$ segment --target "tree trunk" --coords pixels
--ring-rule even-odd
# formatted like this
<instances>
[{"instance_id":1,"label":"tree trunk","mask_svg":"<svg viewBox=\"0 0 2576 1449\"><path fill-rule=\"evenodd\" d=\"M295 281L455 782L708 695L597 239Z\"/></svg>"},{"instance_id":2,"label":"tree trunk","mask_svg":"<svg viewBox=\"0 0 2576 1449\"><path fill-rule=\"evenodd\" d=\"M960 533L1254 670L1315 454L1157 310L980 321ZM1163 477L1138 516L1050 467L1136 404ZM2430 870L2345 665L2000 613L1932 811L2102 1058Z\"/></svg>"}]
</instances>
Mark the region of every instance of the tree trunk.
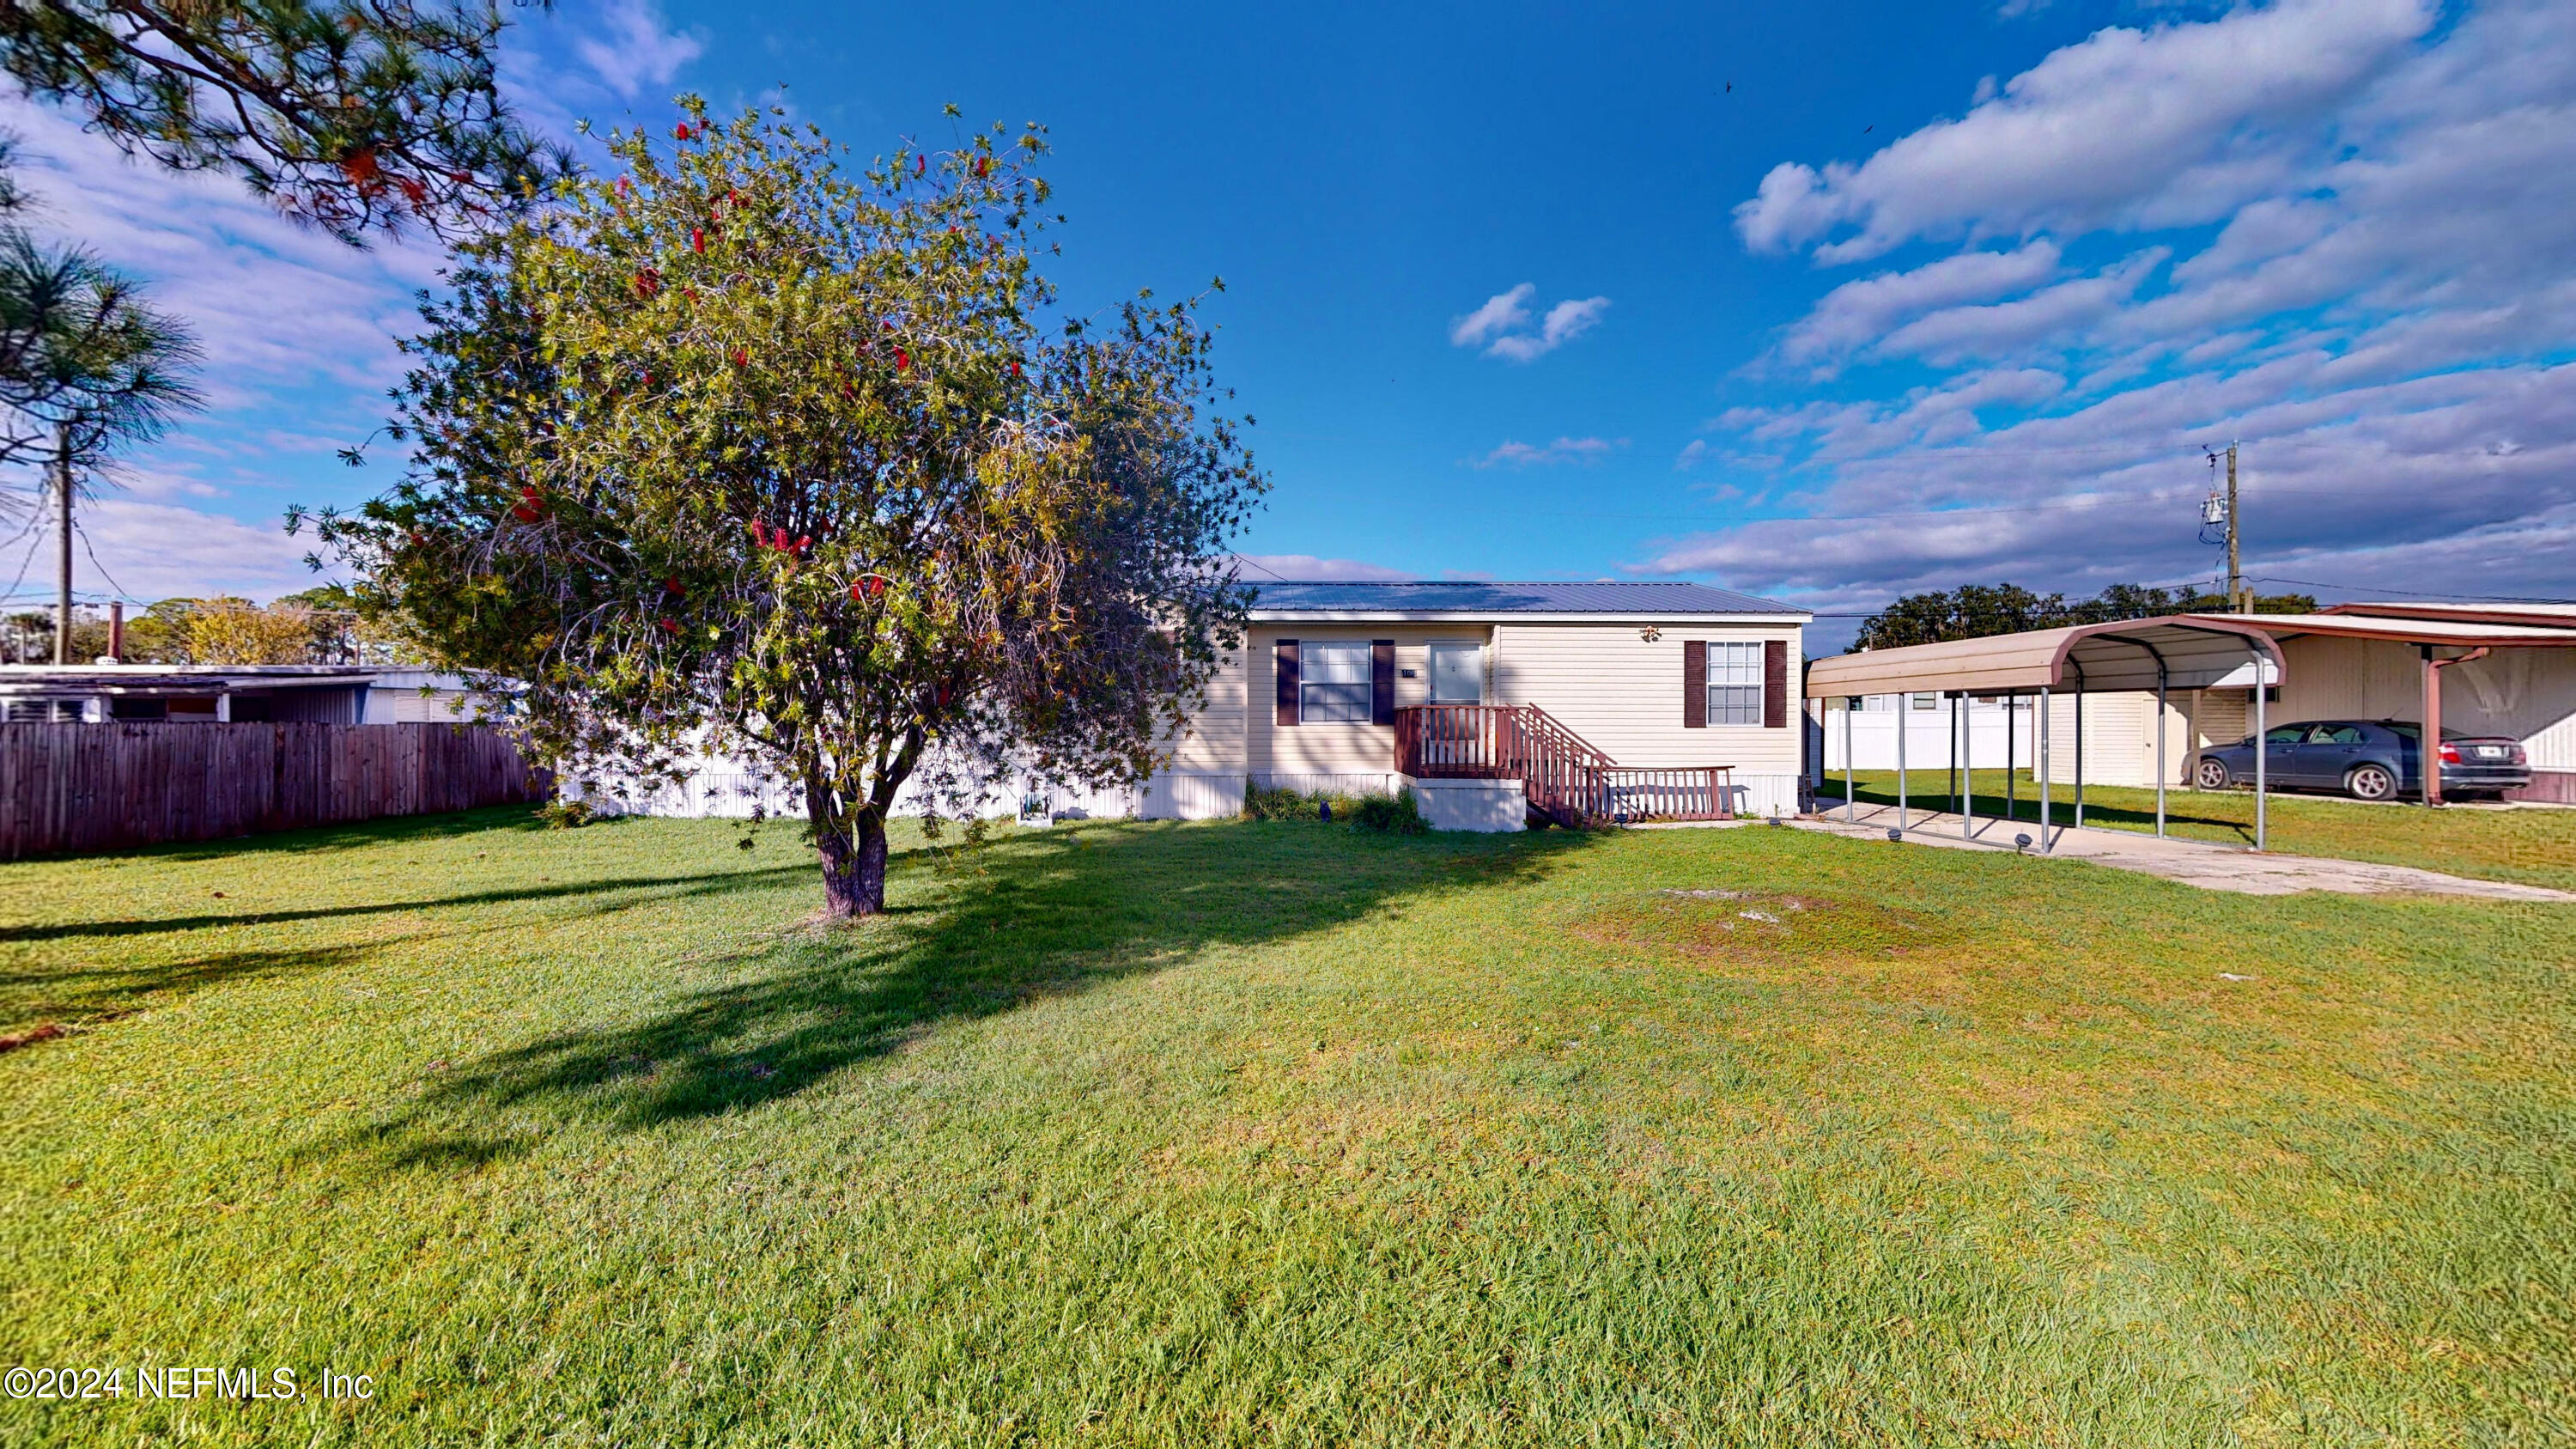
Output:
<instances>
[{"instance_id":1,"label":"tree trunk","mask_svg":"<svg viewBox=\"0 0 2576 1449\"><path fill-rule=\"evenodd\" d=\"M870 804L857 810L845 827L818 817L814 819L815 837L822 870L827 916L833 919L855 919L881 914L885 909L885 884L889 847L883 814Z\"/></svg>"}]
</instances>

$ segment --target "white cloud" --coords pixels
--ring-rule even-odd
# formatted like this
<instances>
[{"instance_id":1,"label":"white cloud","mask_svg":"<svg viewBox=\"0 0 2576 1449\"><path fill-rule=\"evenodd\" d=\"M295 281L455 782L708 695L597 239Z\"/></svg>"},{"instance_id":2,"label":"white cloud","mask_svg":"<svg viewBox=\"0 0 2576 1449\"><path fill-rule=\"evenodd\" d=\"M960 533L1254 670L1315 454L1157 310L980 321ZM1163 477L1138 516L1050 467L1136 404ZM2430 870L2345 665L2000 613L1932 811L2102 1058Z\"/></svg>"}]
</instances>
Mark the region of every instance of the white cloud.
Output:
<instances>
[{"instance_id":1,"label":"white cloud","mask_svg":"<svg viewBox=\"0 0 2576 1449\"><path fill-rule=\"evenodd\" d=\"M665 30L659 5L652 0L612 0L596 9L601 32L576 39L574 50L608 88L624 100L635 100L646 85L666 86L682 67L697 59L704 51L704 41L693 33Z\"/></svg>"},{"instance_id":2,"label":"white cloud","mask_svg":"<svg viewBox=\"0 0 2576 1449\"><path fill-rule=\"evenodd\" d=\"M1266 579L1300 581L1410 581L1417 575L1362 561L1302 554L1237 554L1236 558L1242 563L1241 576L1247 582L1259 582Z\"/></svg>"},{"instance_id":3,"label":"white cloud","mask_svg":"<svg viewBox=\"0 0 2576 1449\"><path fill-rule=\"evenodd\" d=\"M1526 364L1593 329L1611 304L1605 296L1559 301L1532 328L1533 316L1528 305L1537 293L1534 284L1523 283L1491 298L1472 313L1454 320L1449 335L1453 346L1483 347L1484 355Z\"/></svg>"},{"instance_id":4,"label":"white cloud","mask_svg":"<svg viewBox=\"0 0 2576 1449\"><path fill-rule=\"evenodd\" d=\"M2058 246L2043 238L2010 251L1970 250L1908 271L1888 272L1839 286L1816 303L1806 317L1789 329L1778 351L1793 363L1839 358L1881 341L1898 327L1929 312L2020 294L2057 274L2060 256Z\"/></svg>"},{"instance_id":5,"label":"white cloud","mask_svg":"<svg viewBox=\"0 0 2576 1449\"><path fill-rule=\"evenodd\" d=\"M2215 555L2197 541L2198 445L2243 439L2253 572L2387 589L2565 596L2576 570L2576 369L2563 360L2576 328L2576 30L2554 0L2487 0L2436 32L2420 6L2370 0L2342 7L2291 2L2156 31L2107 31L2050 55L1957 121L1935 122L1853 168L1778 167L1737 216L1749 248L1804 251L1828 266L1907 244L1957 242L1957 253L1837 287L1783 333L1769 355L1843 377L1839 397L1734 407L1714 422L1702 468L1765 469L1773 505L1807 515L1654 546L1642 570L1722 573L1730 583L1851 600L2002 576L2049 588L2208 578ZM1875 398L1859 367L1905 363Z\"/></svg>"},{"instance_id":6,"label":"white cloud","mask_svg":"<svg viewBox=\"0 0 2576 1449\"><path fill-rule=\"evenodd\" d=\"M2280 184L2287 159L2268 143L2276 128L2299 126L2354 96L2431 27L2436 10L2424 0L2285 0L2264 8L2238 8L2217 20L2146 29L2110 28L2053 53L1957 120L1933 123L1891 144L1860 165L1781 163L1734 213L1738 234L1757 253L1814 246L1820 261L1848 261L1877 256L1909 240L2028 234L2043 229L2182 225L2213 219Z\"/></svg>"},{"instance_id":7,"label":"white cloud","mask_svg":"<svg viewBox=\"0 0 2576 1449\"><path fill-rule=\"evenodd\" d=\"M1531 317L1527 304L1537 291L1533 283L1523 283L1489 299L1473 312L1454 320L1449 336L1453 345L1468 347L1480 346L1496 335L1526 326Z\"/></svg>"},{"instance_id":8,"label":"white cloud","mask_svg":"<svg viewBox=\"0 0 2576 1449\"><path fill-rule=\"evenodd\" d=\"M300 562L304 550L277 525L262 527L220 514L141 497L114 493L82 503L78 519L74 566L75 593L82 600L120 598L136 602L222 592L263 599L307 588L319 580ZM53 597L51 528L40 530L41 556L11 596L13 607ZM15 573L19 561L12 558L7 567Z\"/></svg>"},{"instance_id":9,"label":"white cloud","mask_svg":"<svg viewBox=\"0 0 2576 1449\"><path fill-rule=\"evenodd\" d=\"M1562 436L1543 446L1507 440L1472 465L1479 468L1507 465L1515 467L1541 466L1568 463L1596 463L1628 444L1627 438L1609 440L1594 436L1580 438Z\"/></svg>"}]
</instances>

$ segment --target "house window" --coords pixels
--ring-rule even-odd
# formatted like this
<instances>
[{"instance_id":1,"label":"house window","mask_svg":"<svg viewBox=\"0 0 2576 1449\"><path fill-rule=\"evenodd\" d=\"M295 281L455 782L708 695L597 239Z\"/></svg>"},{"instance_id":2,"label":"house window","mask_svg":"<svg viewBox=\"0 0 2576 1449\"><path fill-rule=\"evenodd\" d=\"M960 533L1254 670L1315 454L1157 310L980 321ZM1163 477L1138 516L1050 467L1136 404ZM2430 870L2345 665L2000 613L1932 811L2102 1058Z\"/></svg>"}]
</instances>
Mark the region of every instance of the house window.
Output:
<instances>
[{"instance_id":1,"label":"house window","mask_svg":"<svg viewBox=\"0 0 2576 1449\"><path fill-rule=\"evenodd\" d=\"M1757 642L1709 642L1706 647L1709 725L1762 725L1763 712L1763 643Z\"/></svg>"},{"instance_id":2,"label":"house window","mask_svg":"<svg viewBox=\"0 0 2576 1449\"><path fill-rule=\"evenodd\" d=\"M1368 641L1309 642L1301 646L1299 719L1306 723L1368 723L1371 718L1371 653Z\"/></svg>"}]
</instances>

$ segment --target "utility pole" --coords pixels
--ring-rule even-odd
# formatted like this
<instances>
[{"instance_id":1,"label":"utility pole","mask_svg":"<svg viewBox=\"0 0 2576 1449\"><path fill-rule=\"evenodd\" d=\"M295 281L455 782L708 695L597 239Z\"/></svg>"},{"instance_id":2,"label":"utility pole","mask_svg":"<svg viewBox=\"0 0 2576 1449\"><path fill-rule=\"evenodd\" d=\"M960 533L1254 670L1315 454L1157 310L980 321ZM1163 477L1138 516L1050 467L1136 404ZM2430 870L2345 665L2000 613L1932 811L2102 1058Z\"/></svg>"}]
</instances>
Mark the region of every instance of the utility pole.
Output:
<instances>
[{"instance_id":1,"label":"utility pole","mask_svg":"<svg viewBox=\"0 0 2576 1449\"><path fill-rule=\"evenodd\" d=\"M55 662L58 667L71 663L73 592L73 514L70 422L57 423L57 453L54 467L60 537L58 541L58 614L56 624Z\"/></svg>"},{"instance_id":2,"label":"utility pole","mask_svg":"<svg viewBox=\"0 0 2576 1449\"><path fill-rule=\"evenodd\" d=\"M2238 446L2232 441L2226 452L2226 541L2229 597L2231 610L2240 614L2252 612L2250 598L2245 591L2240 569L2237 470Z\"/></svg>"}]
</instances>

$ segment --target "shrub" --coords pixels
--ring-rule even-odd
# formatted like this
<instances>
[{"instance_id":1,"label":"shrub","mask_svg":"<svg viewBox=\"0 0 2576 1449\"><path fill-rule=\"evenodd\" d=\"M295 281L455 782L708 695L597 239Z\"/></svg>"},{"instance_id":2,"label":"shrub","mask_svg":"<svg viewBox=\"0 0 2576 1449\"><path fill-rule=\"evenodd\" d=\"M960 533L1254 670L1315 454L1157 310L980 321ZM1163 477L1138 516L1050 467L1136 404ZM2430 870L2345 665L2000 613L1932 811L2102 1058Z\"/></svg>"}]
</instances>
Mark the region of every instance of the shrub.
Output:
<instances>
[{"instance_id":1,"label":"shrub","mask_svg":"<svg viewBox=\"0 0 2576 1449\"><path fill-rule=\"evenodd\" d=\"M1354 828L1394 834L1418 834L1429 829L1420 814L1417 801L1410 791L1391 795L1370 795L1357 799L1348 817Z\"/></svg>"},{"instance_id":2,"label":"shrub","mask_svg":"<svg viewBox=\"0 0 2576 1449\"><path fill-rule=\"evenodd\" d=\"M1244 814L1257 820L1319 822L1329 804L1333 823L1385 833L1406 834L1419 833L1427 828L1410 793L1354 795L1326 792L1307 792L1249 785L1246 792Z\"/></svg>"},{"instance_id":3,"label":"shrub","mask_svg":"<svg viewBox=\"0 0 2576 1449\"><path fill-rule=\"evenodd\" d=\"M538 808L535 813L550 829L569 829L580 828L599 816L587 800L557 797Z\"/></svg>"}]
</instances>

